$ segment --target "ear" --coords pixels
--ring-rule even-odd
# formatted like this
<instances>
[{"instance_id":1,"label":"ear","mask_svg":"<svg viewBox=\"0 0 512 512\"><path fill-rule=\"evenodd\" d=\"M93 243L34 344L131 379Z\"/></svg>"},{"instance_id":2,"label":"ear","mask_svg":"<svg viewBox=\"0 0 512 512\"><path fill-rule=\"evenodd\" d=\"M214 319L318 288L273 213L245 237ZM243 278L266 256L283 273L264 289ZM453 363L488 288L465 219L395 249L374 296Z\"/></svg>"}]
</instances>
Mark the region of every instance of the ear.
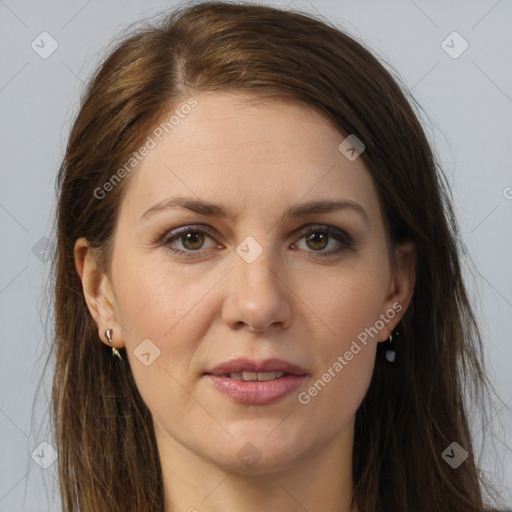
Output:
<instances>
[{"instance_id":1,"label":"ear","mask_svg":"<svg viewBox=\"0 0 512 512\"><path fill-rule=\"evenodd\" d=\"M389 337L389 333L388 328L391 332L396 326L405 313L412 299L416 280L416 254L415 245L411 242L404 242L396 246L394 250L395 255L395 259L392 271L392 276L386 299L383 306L384 309L381 316L386 323L385 327L379 331L378 341L386 341Z\"/></svg>"},{"instance_id":2,"label":"ear","mask_svg":"<svg viewBox=\"0 0 512 512\"><path fill-rule=\"evenodd\" d=\"M97 325L99 338L109 347L121 348L125 346L122 338L122 331L118 319L114 298L110 281L106 273L101 270L93 250L85 238L80 238L75 242L74 251L75 266L82 283L82 287L86 303L91 314ZM105 333L108 329L112 329L112 344L107 339Z\"/></svg>"}]
</instances>

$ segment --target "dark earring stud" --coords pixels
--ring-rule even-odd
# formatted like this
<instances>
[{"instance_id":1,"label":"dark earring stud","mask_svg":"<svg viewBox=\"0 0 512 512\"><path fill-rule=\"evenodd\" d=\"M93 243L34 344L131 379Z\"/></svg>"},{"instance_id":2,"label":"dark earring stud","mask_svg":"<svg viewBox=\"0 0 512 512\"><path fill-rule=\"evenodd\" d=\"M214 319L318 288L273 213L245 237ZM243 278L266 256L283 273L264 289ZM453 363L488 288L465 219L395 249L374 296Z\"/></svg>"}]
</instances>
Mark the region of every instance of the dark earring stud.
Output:
<instances>
[{"instance_id":1,"label":"dark earring stud","mask_svg":"<svg viewBox=\"0 0 512 512\"><path fill-rule=\"evenodd\" d=\"M389 339L384 343L386 343L385 348L385 356L386 360L390 363L394 363L396 358L396 349L395 344L393 341L393 336L391 330L390 331L388 327L389 335ZM395 330L395 335L399 334Z\"/></svg>"}]
</instances>

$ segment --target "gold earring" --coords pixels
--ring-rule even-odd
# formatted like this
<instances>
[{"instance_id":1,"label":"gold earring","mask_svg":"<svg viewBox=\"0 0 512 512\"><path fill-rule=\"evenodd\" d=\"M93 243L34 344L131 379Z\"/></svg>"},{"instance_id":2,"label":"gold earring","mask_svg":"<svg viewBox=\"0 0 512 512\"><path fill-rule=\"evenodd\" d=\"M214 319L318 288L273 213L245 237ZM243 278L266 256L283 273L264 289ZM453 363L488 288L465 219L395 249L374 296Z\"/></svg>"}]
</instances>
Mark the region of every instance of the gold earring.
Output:
<instances>
[{"instance_id":1,"label":"gold earring","mask_svg":"<svg viewBox=\"0 0 512 512\"><path fill-rule=\"evenodd\" d=\"M111 330L110 328L106 330L105 335L109 343L112 343L112 328ZM123 359L119 351L114 347L112 347L112 355L117 357L121 360L123 360Z\"/></svg>"}]
</instances>

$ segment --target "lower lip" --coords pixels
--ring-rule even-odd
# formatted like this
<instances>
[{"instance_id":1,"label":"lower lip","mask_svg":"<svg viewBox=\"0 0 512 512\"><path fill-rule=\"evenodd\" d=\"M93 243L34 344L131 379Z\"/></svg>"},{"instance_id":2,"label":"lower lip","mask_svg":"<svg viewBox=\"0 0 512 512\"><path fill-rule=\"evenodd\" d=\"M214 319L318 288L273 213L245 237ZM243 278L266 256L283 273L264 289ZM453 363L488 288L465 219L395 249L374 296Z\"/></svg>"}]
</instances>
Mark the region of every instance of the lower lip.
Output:
<instances>
[{"instance_id":1,"label":"lower lip","mask_svg":"<svg viewBox=\"0 0 512 512\"><path fill-rule=\"evenodd\" d=\"M211 375L207 375L215 387L224 394L238 402L255 405L262 405L276 402L291 394L301 386L305 379L306 375L299 376L295 375L291 375L270 381L263 382L259 381L248 382L235 380L230 378Z\"/></svg>"}]
</instances>

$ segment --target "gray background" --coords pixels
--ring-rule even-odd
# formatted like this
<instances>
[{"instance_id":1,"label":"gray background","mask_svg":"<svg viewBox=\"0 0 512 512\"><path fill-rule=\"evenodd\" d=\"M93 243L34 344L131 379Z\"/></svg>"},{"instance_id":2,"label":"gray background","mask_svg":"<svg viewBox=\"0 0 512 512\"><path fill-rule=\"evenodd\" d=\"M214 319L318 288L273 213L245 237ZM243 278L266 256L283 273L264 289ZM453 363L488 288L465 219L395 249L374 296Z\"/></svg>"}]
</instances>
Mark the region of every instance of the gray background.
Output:
<instances>
[{"instance_id":1,"label":"gray background","mask_svg":"<svg viewBox=\"0 0 512 512\"><path fill-rule=\"evenodd\" d=\"M0 0L0 131L1 180L0 199L1 252L0 269L1 352L0 393L0 511L59 511L59 504L48 500L55 486L55 464L51 464L53 447L39 444L51 441L46 424L48 403L48 379L40 384L47 344L48 307L44 295L54 204L54 181L83 84L100 59L106 44L128 24L155 14L175 3L159 1L81 0L28 1ZM488 475L504 493L511 506L512 455L503 443L511 445L512 419L512 342L512 273L510 265L512 250L512 146L510 121L512 117L512 2L508 0L455 1L399 0L388 1L318 0L288 5L323 14L368 46L395 69L424 109L426 127L452 186L462 235L475 266L474 277L468 281L482 326L489 369L502 401L496 403L497 413L483 431L474 425L475 437L489 439L488 431L493 427L501 441L494 441L498 461L483 457L481 462ZM470 46L458 58L452 58L441 45L451 32L457 31ZM46 30L59 46L46 60L30 46L34 40L39 52L51 50L49 36L38 36ZM462 41L448 38L451 53L460 51ZM283 6L287 3L267 2Z\"/></svg>"}]
</instances>

